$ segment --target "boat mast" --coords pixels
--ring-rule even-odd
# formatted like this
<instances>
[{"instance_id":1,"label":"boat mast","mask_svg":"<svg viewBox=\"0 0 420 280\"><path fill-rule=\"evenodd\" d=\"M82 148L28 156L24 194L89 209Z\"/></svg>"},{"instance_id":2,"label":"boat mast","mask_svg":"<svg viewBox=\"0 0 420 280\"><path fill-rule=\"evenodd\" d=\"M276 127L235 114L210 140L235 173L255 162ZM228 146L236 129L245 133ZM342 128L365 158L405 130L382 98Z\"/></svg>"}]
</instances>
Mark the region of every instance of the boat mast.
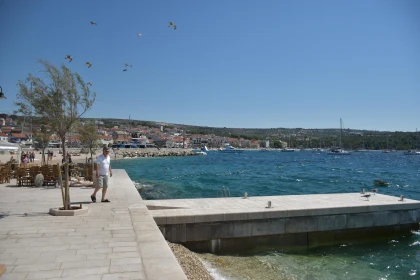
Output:
<instances>
[{"instance_id":1,"label":"boat mast","mask_svg":"<svg viewBox=\"0 0 420 280\"><path fill-rule=\"evenodd\" d=\"M342 149L342 120L340 117L340 137L339 141L340 139L339 146L340 144L340 149Z\"/></svg>"}]
</instances>

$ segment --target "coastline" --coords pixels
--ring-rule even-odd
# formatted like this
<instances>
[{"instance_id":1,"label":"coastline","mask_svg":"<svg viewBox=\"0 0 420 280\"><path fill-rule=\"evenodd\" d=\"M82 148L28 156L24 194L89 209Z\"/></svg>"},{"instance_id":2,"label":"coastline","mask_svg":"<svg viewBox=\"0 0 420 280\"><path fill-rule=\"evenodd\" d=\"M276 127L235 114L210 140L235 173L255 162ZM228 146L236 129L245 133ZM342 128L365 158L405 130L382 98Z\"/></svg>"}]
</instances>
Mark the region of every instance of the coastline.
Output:
<instances>
[{"instance_id":1,"label":"coastline","mask_svg":"<svg viewBox=\"0 0 420 280\"><path fill-rule=\"evenodd\" d=\"M111 160L117 160L133 158L165 157L166 156L189 156L193 155L192 149L164 148L159 149L155 148L148 148L144 149L125 149L111 150L110 156ZM86 162L90 158L90 154L80 153L81 148L67 148L66 151L71 153L72 157L72 162L77 163ZM62 163L62 154L58 153L62 150L54 147L53 149L46 149L45 152L49 150L53 152L54 155L52 159L47 162L50 164ZM5 154L0 154L0 163L5 163L9 161L12 156L16 161L17 157L17 154L3 153ZM31 164L41 164L41 160L42 154L34 149L23 149L24 152L35 152L35 161ZM95 159L102 152L99 148L93 156Z\"/></svg>"}]
</instances>

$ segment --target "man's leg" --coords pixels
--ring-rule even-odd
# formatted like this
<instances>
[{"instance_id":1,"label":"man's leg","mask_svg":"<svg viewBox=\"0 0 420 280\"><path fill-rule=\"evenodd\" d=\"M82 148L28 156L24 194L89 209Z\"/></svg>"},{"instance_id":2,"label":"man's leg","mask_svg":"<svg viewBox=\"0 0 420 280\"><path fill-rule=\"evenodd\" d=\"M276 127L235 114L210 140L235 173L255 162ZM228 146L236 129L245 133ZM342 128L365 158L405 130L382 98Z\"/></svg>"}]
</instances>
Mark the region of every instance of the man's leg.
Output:
<instances>
[{"instance_id":1,"label":"man's leg","mask_svg":"<svg viewBox=\"0 0 420 280\"><path fill-rule=\"evenodd\" d=\"M91 196L92 201L95 202L96 202L96 194L103 186L103 178L104 177L100 176L97 178L96 185L94 192Z\"/></svg>"},{"instance_id":2,"label":"man's leg","mask_svg":"<svg viewBox=\"0 0 420 280\"><path fill-rule=\"evenodd\" d=\"M102 200L100 201L104 201L108 202L108 200L106 198L106 194L108 186L108 180L109 176L107 175L108 176L103 176L103 185L102 196Z\"/></svg>"}]
</instances>

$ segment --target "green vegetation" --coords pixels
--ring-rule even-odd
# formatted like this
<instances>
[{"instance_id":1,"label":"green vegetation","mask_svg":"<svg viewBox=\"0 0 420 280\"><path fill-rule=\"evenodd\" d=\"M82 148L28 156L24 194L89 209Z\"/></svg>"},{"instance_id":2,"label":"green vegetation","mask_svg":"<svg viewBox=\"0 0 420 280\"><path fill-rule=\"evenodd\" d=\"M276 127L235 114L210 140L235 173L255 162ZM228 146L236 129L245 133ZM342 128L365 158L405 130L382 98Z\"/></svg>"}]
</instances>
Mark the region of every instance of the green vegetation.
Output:
<instances>
[{"instance_id":1,"label":"green vegetation","mask_svg":"<svg viewBox=\"0 0 420 280\"><path fill-rule=\"evenodd\" d=\"M78 73L74 73L63 64L60 69L46 61L40 59L40 63L44 69L45 79L37 77L30 74L24 81L18 81L19 91L15 104L18 112L25 116L34 116L38 118L48 125L61 139L63 155L66 156L66 135L78 121L83 114L91 108L95 100L96 94L91 92L87 84ZM70 209L70 199L68 181L68 163L65 166L65 189L64 210Z\"/></svg>"}]
</instances>

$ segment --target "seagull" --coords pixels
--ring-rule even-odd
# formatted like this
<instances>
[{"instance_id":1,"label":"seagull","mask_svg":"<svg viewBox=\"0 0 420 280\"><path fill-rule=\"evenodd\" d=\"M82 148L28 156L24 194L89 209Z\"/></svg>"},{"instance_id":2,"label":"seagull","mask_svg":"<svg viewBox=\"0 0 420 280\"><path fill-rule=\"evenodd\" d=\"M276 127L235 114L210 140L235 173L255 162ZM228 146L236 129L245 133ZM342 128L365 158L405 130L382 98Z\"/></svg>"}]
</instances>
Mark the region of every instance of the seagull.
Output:
<instances>
[{"instance_id":1,"label":"seagull","mask_svg":"<svg viewBox=\"0 0 420 280\"><path fill-rule=\"evenodd\" d=\"M360 196L366 198L366 200L369 200L369 197L372 195L369 193L367 193Z\"/></svg>"},{"instance_id":2,"label":"seagull","mask_svg":"<svg viewBox=\"0 0 420 280\"><path fill-rule=\"evenodd\" d=\"M89 23L92 25L97 25L97 23L92 21Z\"/></svg>"},{"instance_id":3,"label":"seagull","mask_svg":"<svg viewBox=\"0 0 420 280\"><path fill-rule=\"evenodd\" d=\"M89 69L92 65L92 63L90 63L89 61L85 63L85 67L86 65Z\"/></svg>"},{"instance_id":4,"label":"seagull","mask_svg":"<svg viewBox=\"0 0 420 280\"><path fill-rule=\"evenodd\" d=\"M124 69L123 72L127 71L127 69Z\"/></svg>"},{"instance_id":5,"label":"seagull","mask_svg":"<svg viewBox=\"0 0 420 280\"><path fill-rule=\"evenodd\" d=\"M378 191L377 187L376 189L372 189L371 192L374 194L376 194Z\"/></svg>"},{"instance_id":6,"label":"seagull","mask_svg":"<svg viewBox=\"0 0 420 280\"><path fill-rule=\"evenodd\" d=\"M138 35L137 33L137 37L141 37L143 35L139 33Z\"/></svg>"},{"instance_id":7,"label":"seagull","mask_svg":"<svg viewBox=\"0 0 420 280\"><path fill-rule=\"evenodd\" d=\"M69 62L72 62L72 57L70 55L66 55L65 57L66 61L68 58Z\"/></svg>"},{"instance_id":8,"label":"seagull","mask_svg":"<svg viewBox=\"0 0 420 280\"><path fill-rule=\"evenodd\" d=\"M169 22L169 26L167 27L173 27L175 31L177 28L177 27L173 22Z\"/></svg>"},{"instance_id":9,"label":"seagull","mask_svg":"<svg viewBox=\"0 0 420 280\"><path fill-rule=\"evenodd\" d=\"M132 67L132 65L127 63L125 63L125 67L127 68L128 67Z\"/></svg>"},{"instance_id":10,"label":"seagull","mask_svg":"<svg viewBox=\"0 0 420 280\"><path fill-rule=\"evenodd\" d=\"M92 83L90 82L87 83L88 86L92 86Z\"/></svg>"}]
</instances>

